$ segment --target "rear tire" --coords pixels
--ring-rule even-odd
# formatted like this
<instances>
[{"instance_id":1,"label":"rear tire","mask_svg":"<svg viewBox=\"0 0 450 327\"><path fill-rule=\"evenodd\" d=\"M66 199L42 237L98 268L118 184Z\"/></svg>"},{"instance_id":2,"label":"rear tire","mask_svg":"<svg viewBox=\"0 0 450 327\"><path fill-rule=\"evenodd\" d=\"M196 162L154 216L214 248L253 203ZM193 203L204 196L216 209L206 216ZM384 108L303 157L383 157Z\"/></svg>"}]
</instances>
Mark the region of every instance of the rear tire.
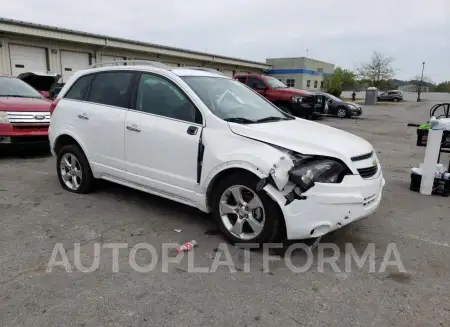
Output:
<instances>
[{"instance_id":1,"label":"rear tire","mask_svg":"<svg viewBox=\"0 0 450 327\"><path fill-rule=\"evenodd\" d=\"M94 178L88 161L81 148L77 145L73 144L69 144L61 148L61 149L57 155L57 173L60 184L66 190L70 192L82 194L88 193L92 190L94 182Z\"/></svg>"},{"instance_id":2,"label":"rear tire","mask_svg":"<svg viewBox=\"0 0 450 327\"><path fill-rule=\"evenodd\" d=\"M284 229L284 218L278 205L265 191L256 192L257 177L245 172L239 172L228 176L217 185L213 192L211 203L213 217L219 224L221 230L226 239L231 243L263 243L278 240L281 236ZM250 214L246 218L242 218L242 214L239 210L241 202L246 207L248 204ZM236 200L235 193L238 189L242 201ZM252 211L253 206L252 203L259 203L257 208ZM242 228L236 228L240 220ZM254 213L258 210L260 215ZM256 230L251 226L257 226Z\"/></svg>"}]
</instances>

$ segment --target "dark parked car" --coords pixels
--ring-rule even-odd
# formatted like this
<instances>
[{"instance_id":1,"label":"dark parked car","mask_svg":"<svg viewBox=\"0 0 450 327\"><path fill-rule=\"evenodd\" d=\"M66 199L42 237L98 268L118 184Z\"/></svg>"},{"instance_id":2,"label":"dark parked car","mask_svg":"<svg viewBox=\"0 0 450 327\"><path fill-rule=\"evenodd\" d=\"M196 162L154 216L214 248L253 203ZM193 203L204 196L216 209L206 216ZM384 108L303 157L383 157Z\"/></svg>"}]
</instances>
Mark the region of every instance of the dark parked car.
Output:
<instances>
[{"instance_id":1,"label":"dark parked car","mask_svg":"<svg viewBox=\"0 0 450 327\"><path fill-rule=\"evenodd\" d=\"M360 116L362 113L362 106L358 104L350 102L346 102L328 93L317 92L315 96L323 98L321 102L324 109L324 112L328 114L335 115L341 118L355 116Z\"/></svg>"},{"instance_id":2,"label":"dark parked car","mask_svg":"<svg viewBox=\"0 0 450 327\"><path fill-rule=\"evenodd\" d=\"M392 91L384 92L378 95L378 101L392 101L397 102L403 100L403 94L401 91L397 90L390 90Z\"/></svg>"}]
</instances>

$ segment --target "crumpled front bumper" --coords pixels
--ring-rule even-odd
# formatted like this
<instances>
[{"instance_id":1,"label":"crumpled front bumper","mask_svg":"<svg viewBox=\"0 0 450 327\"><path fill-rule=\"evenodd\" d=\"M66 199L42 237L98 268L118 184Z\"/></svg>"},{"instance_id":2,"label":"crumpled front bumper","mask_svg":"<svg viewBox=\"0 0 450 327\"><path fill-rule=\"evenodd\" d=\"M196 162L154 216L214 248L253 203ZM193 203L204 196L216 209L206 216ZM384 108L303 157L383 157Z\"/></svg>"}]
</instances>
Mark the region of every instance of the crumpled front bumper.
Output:
<instances>
[{"instance_id":1,"label":"crumpled front bumper","mask_svg":"<svg viewBox=\"0 0 450 327\"><path fill-rule=\"evenodd\" d=\"M364 179L357 175L352 175L346 176L342 182L338 184L332 184L316 183L315 186L303 194L307 198L302 200L296 200L285 206L286 200L283 194L272 186L268 185L265 189L274 200L279 204L285 219L287 234L287 239L304 239L314 237L319 237L353 222L369 216L377 210L380 204L382 197L382 190L385 183L382 173L380 169L376 177L369 179Z\"/></svg>"}]
</instances>

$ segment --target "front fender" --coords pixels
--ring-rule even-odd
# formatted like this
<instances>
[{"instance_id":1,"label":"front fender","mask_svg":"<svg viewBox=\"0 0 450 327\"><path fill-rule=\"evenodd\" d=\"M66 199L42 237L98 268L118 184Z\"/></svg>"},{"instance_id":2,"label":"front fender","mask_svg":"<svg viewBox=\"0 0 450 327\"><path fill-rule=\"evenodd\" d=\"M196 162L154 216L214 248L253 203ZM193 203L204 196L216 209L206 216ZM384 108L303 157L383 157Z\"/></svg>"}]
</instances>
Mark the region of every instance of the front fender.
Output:
<instances>
[{"instance_id":1,"label":"front fender","mask_svg":"<svg viewBox=\"0 0 450 327\"><path fill-rule=\"evenodd\" d=\"M202 191L205 192L213 179L223 171L228 169L237 168L249 171L250 172L261 178L267 177L268 173L268 169L267 171L260 168L257 165L250 163L246 160L231 160L218 165L212 169L206 177L201 184Z\"/></svg>"}]
</instances>

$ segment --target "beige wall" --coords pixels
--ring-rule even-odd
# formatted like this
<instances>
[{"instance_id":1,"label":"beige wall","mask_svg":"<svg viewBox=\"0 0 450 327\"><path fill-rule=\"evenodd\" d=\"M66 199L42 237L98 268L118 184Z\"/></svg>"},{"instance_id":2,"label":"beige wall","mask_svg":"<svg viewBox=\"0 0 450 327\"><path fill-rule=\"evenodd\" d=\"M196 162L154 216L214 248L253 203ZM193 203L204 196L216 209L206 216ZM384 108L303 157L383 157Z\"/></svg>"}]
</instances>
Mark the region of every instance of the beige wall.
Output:
<instances>
[{"instance_id":1,"label":"beige wall","mask_svg":"<svg viewBox=\"0 0 450 327\"><path fill-rule=\"evenodd\" d=\"M92 64L97 61L101 61L102 55L120 57L128 59L134 59L151 60L165 62L173 66L177 65L184 66L203 66L218 69L231 76L232 72L246 71L245 72L263 74L263 69L245 66L246 65L229 65L221 63L216 63L212 62L206 63L200 60L176 57L145 52L140 52L122 49L117 49L104 46L80 45L65 41L58 41L33 37L29 37L14 35L4 35L0 37L1 46L0 49L0 74L11 75L11 63L9 53L9 44L16 44L40 47L48 49L48 56L49 70L58 73L62 73L61 64L61 50L89 53L92 59Z\"/></svg>"}]
</instances>

